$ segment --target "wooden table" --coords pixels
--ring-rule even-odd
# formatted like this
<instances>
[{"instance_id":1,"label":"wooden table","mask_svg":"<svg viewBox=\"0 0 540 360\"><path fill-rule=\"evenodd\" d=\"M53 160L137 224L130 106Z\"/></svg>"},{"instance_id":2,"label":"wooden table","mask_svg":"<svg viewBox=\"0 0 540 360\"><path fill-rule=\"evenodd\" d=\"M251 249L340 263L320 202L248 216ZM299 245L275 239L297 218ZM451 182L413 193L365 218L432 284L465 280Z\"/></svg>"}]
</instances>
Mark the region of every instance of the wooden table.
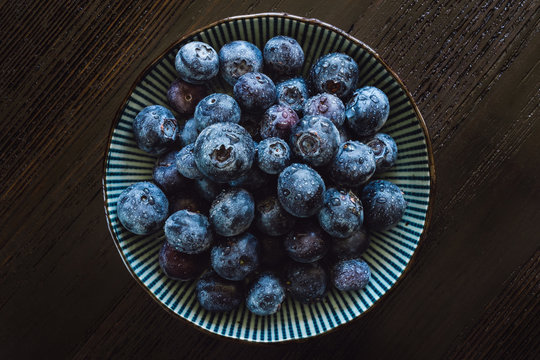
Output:
<instances>
[{"instance_id":1,"label":"wooden table","mask_svg":"<svg viewBox=\"0 0 540 360\"><path fill-rule=\"evenodd\" d=\"M0 6L0 100L2 117L0 128L0 358L88 358L289 359L298 358L433 359L446 358L531 359L540 357L540 111L540 1L394 1L217 1L138 1L5 1ZM280 11L320 19L340 27L373 47L404 81L413 94L428 125L433 145L437 175L436 197L429 232L407 277L364 318L327 335L308 342L270 346L256 346L208 336L170 316L137 285L124 267L106 227L101 188L102 165L109 128L122 101L141 69L184 33L226 16L267 11Z\"/></svg>"}]
</instances>

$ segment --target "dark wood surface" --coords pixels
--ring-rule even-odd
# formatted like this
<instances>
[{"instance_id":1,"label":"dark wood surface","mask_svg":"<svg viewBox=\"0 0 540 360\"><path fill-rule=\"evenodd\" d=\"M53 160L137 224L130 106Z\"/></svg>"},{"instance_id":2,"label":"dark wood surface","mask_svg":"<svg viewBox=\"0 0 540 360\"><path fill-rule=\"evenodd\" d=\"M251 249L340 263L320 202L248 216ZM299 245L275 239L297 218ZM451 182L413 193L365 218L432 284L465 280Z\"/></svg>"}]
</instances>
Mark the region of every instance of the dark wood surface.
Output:
<instances>
[{"instance_id":1,"label":"dark wood surface","mask_svg":"<svg viewBox=\"0 0 540 360\"><path fill-rule=\"evenodd\" d=\"M111 2L69 1L3 1L0 10L0 359L63 358L93 358L284 359L305 358L438 359L445 358L532 359L540 357L540 252L540 65L540 2L533 0L454 1L351 1L293 0L271 1L201 1ZM122 263L107 230L101 191L102 164L108 132L117 110L140 71L181 35L223 17L276 10L319 19L344 29L373 47L402 79L414 95L431 133L437 173L436 197L429 232L407 277L365 317L328 335L301 343L266 346L256 346L208 336L170 316L135 283Z\"/></svg>"}]
</instances>

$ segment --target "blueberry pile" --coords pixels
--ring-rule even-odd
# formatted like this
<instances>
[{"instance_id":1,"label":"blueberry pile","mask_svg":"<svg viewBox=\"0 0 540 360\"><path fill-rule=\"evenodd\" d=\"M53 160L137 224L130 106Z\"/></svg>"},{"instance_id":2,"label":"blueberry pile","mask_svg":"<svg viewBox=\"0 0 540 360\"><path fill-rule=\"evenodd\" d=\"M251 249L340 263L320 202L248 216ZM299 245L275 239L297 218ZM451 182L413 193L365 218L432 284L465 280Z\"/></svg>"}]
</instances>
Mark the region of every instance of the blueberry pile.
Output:
<instances>
[{"instance_id":1,"label":"blueberry pile","mask_svg":"<svg viewBox=\"0 0 540 360\"><path fill-rule=\"evenodd\" d=\"M386 122L390 108L387 96L379 89L369 86L357 88L359 72L357 63L348 55L341 53L325 54L310 68L308 80L298 76L304 64L304 53L297 41L286 36L276 36L268 41L262 51L247 41L235 41L225 45L218 52L209 45L201 42L190 42L180 48L175 60L179 78L172 83L167 95L170 107L182 121L182 127L171 110L159 105L149 105L134 118L133 135L139 148L158 157L153 173L153 182L138 182L126 188L118 198L117 211L119 221L130 232L144 236L163 229L166 240L159 254L159 265L168 277L181 281L197 279L196 292L200 306L211 311L229 311L243 303L256 315L269 315L278 311L286 295L304 303L322 300L330 284L340 291L356 291L365 287L371 279L370 267L360 256L369 246L368 231L381 231L395 226L403 216L407 204L398 186L385 180L375 180L378 174L389 170L396 162L398 151L396 143L389 135L378 132ZM219 74L230 86L229 93L210 93L208 83Z\"/></svg>"}]
</instances>

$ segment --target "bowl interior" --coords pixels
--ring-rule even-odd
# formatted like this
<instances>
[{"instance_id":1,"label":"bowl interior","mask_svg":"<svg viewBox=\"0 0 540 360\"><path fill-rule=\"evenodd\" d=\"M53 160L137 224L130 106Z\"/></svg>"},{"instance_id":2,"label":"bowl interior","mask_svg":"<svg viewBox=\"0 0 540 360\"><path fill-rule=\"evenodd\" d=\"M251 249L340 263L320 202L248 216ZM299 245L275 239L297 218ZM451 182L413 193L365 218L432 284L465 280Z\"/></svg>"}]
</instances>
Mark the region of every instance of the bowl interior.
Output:
<instances>
[{"instance_id":1,"label":"bowl interior","mask_svg":"<svg viewBox=\"0 0 540 360\"><path fill-rule=\"evenodd\" d=\"M427 135L423 122L412 100L398 79L367 46L337 29L323 23L280 14L264 14L223 20L187 37L173 46L141 75L114 123L105 162L104 191L108 220L113 238L128 269L149 294L175 314L212 333L248 341L271 342L305 338L326 332L357 317L368 309L392 287L404 271L419 242L425 226L430 194L430 160ZM161 272L158 262L158 253L164 238L162 231L149 236L137 236L126 231L118 221L116 210L117 198L123 189L135 182L151 180L155 158L137 148L132 135L132 122L137 113L147 105L160 104L168 107L166 95L169 85L176 77L174 58L180 46L194 40L210 43L217 51L226 43L240 39L252 42L262 49L266 41L275 35L286 35L297 39L307 56L302 72L305 77L313 61L330 52L344 52L354 58L360 67L359 86L375 85L386 93L390 101L390 117L382 131L391 135L398 144L399 154L396 166L390 171L378 176L398 184L404 192L408 205L405 215L397 227L387 231L370 233L371 245L363 256L372 269L372 280L366 288L358 292L342 292L332 289L322 302L304 306L288 297L278 313L268 317L254 316L243 306L233 312L215 313L206 311L199 306L194 291L195 282L181 282L170 280ZM211 85L214 91L231 93L232 88L218 77Z\"/></svg>"}]
</instances>

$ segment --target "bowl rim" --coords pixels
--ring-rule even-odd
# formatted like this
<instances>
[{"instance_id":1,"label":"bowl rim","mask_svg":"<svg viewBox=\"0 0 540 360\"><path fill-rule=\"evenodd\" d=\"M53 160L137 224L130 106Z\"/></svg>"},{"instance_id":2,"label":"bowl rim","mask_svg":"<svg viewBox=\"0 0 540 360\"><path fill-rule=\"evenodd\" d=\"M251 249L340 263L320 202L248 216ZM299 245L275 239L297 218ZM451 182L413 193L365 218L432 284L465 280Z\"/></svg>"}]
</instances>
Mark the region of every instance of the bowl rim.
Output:
<instances>
[{"instance_id":1,"label":"bowl rim","mask_svg":"<svg viewBox=\"0 0 540 360\"><path fill-rule=\"evenodd\" d=\"M398 285L406 276L417 260L420 245L424 242L431 221L436 182L434 156L427 126L409 90L400 78L381 57L378 53L366 44L343 30L335 26L314 18L308 18L283 12L265 12L261 13L230 16L210 23L194 30L182 36L171 44L147 65L138 75L118 109L109 131L102 168L102 191L107 227L122 261L132 277L155 302L176 318L204 333L218 339L225 339L246 344L264 345L268 346L275 344L306 342L320 336L329 334L339 329L343 329L350 326L379 304L383 298L396 289ZM150 69L176 46L186 39L208 29L230 21L245 19L259 18L266 17L284 18L298 21L308 24L313 24L330 30L360 46L376 59L396 80L408 98L418 120L425 138L428 157L430 184L429 197L424 226L416 248L403 271L391 287L368 308L356 317L325 331L307 337L295 339L285 339L269 341L256 341L220 335L195 324L181 316L169 308L157 298L153 292L148 289L132 269L120 246L119 241L115 235L110 218L106 185L107 160L114 131L119 121L124 108L135 89Z\"/></svg>"}]
</instances>

